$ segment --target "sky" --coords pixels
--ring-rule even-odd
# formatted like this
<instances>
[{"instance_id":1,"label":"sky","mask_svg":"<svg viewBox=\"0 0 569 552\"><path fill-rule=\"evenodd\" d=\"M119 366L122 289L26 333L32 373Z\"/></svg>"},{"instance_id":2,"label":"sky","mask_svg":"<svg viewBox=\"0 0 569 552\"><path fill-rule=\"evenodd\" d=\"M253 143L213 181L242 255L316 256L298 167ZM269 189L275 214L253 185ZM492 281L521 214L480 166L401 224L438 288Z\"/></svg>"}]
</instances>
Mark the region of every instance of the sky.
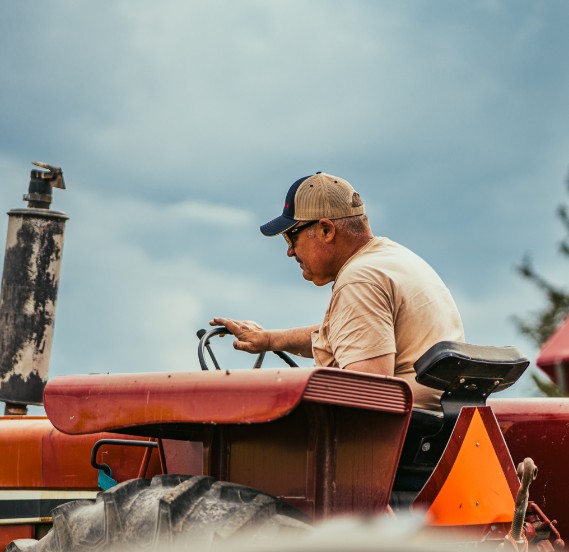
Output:
<instances>
[{"instance_id":1,"label":"sky","mask_svg":"<svg viewBox=\"0 0 569 552\"><path fill-rule=\"evenodd\" d=\"M282 239L262 237L258 226L280 214L287 189L298 178L321 171L345 177L360 192L375 233L398 241L422 256L437 270L452 292L463 317L467 341L481 345L516 345L533 361L538 350L515 330L511 315L527 316L543 303L539 293L516 274L515 267L528 252L549 280L566 283L567 266L556 250L564 231L555 216L556 207L567 199L565 184L569 163L569 73L567 69L569 4L564 0L309 1L67 0L0 1L0 201L5 211L23 206L33 160L63 167L67 190L55 190L52 208L68 213L50 376L75 373L199 370L195 332L216 315L251 320L275 328L319 323L330 296L330 286L319 288L303 280ZM227 337L217 349L226 368L251 366L252 357L232 351ZM7 217L0 221L0 237L6 233Z\"/></svg>"}]
</instances>

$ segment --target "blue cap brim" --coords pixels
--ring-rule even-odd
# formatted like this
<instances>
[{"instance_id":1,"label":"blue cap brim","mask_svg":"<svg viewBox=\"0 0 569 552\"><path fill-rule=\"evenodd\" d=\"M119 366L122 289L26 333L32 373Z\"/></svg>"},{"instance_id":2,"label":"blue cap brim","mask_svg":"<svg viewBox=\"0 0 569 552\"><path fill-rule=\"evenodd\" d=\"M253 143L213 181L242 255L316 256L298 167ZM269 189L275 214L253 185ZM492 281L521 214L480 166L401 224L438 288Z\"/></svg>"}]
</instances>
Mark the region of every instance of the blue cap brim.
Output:
<instances>
[{"instance_id":1,"label":"blue cap brim","mask_svg":"<svg viewBox=\"0 0 569 552\"><path fill-rule=\"evenodd\" d=\"M288 217L282 215L268 222L260 227L260 230L262 234L269 237L278 235L292 228L298 221Z\"/></svg>"}]
</instances>

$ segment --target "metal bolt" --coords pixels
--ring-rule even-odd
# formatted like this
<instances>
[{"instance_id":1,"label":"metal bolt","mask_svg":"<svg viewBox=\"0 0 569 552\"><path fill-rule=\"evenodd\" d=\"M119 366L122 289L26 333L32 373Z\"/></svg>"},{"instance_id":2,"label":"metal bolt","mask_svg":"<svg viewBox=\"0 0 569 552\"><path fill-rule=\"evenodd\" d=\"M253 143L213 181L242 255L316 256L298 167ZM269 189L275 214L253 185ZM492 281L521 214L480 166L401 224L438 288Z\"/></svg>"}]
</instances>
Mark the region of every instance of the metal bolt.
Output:
<instances>
[{"instance_id":1,"label":"metal bolt","mask_svg":"<svg viewBox=\"0 0 569 552\"><path fill-rule=\"evenodd\" d=\"M480 503L477 501L476 502L476 506L479 506Z\"/></svg>"},{"instance_id":2,"label":"metal bolt","mask_svg":"<svg viewBox=\"0 0 569 552\"><path fill-rule=\"evenodd\" d=\"M427 442L423 444L421 448L423 452L426 452L430 450L430 444L431 443Z\"/></svg>"},{"instance_id":3,"label":"metal bolt","mask_svg":"<svg viewBox=\"0 0 569 552\"><path fill-rule=\"evenodd\" d=\"M459 383L462 384L465 382L465 378L460 378Z\"/></svg>"},{"instance_id":4,"label":"metal bolt","mask_svg":"<svg viewBox=\"0 0 569 552\"><path fill-rule=\"evenodd\" d=\"M479 447L480 445L480 443L478 442L476 442L476 447Z\"/></svg>"}]
</instances>

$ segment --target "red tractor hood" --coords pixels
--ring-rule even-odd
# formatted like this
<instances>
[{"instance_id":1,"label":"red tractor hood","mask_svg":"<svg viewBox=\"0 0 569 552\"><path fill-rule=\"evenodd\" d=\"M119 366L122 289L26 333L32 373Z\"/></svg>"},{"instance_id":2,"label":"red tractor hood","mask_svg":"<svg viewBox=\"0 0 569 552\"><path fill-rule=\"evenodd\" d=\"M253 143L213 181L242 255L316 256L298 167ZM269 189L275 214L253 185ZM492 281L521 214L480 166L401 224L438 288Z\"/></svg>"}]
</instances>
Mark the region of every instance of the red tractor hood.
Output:
<instances>
[{"instance_id":1,"label":"red tractor hood","mask_svg":"<svg viewBox=\"0 0 569 552\"><path fill-rule=\"evenodd\" d=\"M303 400L397 413L408 413L412 407L412 393L405 380L384 376L377 376L335 369L314 368L274 369L170 373L104 374L56 377L47 384L44 395L45 410L50 420L57 429L67 434L82 434L156 424L197 423L223 424L268 422L288 414Z\"/></svg>"}]
</instances>

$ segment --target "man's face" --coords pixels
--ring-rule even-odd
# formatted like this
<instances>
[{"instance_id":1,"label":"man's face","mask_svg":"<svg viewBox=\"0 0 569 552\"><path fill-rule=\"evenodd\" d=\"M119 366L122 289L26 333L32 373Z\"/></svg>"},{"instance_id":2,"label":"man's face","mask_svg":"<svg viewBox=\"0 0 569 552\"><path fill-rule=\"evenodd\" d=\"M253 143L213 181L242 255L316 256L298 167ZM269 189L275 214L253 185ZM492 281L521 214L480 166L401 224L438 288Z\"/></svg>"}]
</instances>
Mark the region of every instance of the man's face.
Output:
<instances>
[{"instance_id":1,"label":"man's face","mask_svg":"<svg viewBox=\"0 0 569 552\"><path fill-rule=\"evenodd\" d=\"M319 221L313 221L315 222L302 225L288 232L285 236L288 245L287 256L295 258L300 265L303 277L318 286L322 286L334 280L335 276L331 271L330 266L330 261L331 249L324 239L324 234Z\"/></svg>"}]
</instances>

